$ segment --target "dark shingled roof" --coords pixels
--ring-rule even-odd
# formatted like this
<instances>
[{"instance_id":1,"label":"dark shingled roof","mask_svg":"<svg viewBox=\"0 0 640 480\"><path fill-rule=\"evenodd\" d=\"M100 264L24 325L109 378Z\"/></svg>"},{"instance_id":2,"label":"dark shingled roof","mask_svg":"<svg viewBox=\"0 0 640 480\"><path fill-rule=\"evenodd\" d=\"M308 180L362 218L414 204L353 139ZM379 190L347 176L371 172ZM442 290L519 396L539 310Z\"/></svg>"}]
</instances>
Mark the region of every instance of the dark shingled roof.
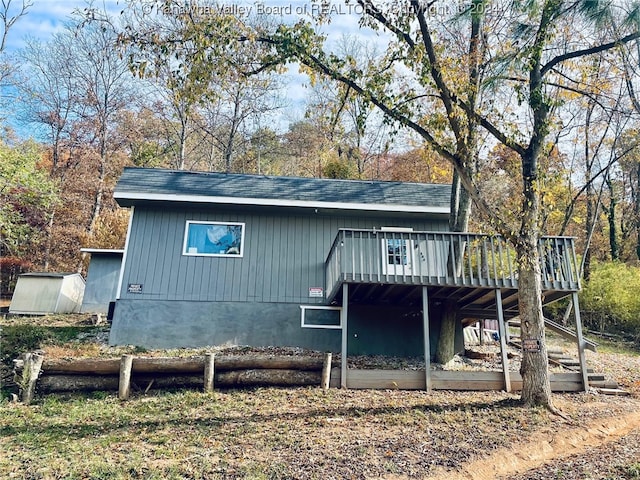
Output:
<instances>
[{"instance_id":1,"label":"dark shingled roof","mask_svg":"<svg viewBox=\"0 0 640 480\"><path fill-rule=\"evenodd\" d=\"M438 213L445 213L449 208L451 185L398 182L343 180L306 178L182 171L142 168L126 168L115 188L114 196L121 206L129 206L148 200L171 201L187 201L235 204L233 203L250 204L251 199L256 200L255 204L282 205L317 207L340 204L346 208L358 209L357 205L379 205L383 211L390 207L403 206L425 208Z\"/></svg>"}]
</instances>

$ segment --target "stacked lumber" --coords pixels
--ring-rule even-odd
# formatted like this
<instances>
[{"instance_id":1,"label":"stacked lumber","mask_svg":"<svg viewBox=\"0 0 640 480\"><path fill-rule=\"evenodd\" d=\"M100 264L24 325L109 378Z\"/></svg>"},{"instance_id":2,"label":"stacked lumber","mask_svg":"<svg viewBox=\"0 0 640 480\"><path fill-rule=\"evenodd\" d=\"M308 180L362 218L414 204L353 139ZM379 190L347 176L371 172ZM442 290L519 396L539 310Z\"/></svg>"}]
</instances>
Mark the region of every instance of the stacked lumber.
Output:
<instances>
[{"instance_id":1,"label":"stacked lumber","mask_svg":"<svg viewBox=\"0 0 640 480\"><path fill-rule=\"evenodd\" d=\"M325 354L324 358L268 355L244 355L216 356L212 354L186 357L135 357L127 354L121 358L45 358L42 354L28 353L13 362L16 382L21 388L21 398L24 403L31 403L36 389L40 393L77 391L117 390L121 399L129 398L131 388L146 392L151 388L202 388L206 391L212 391L214 386L227 387L280 386L296 386L321 385L328 389L331 366L331 354Z\"/></svg>"}]
</instances>

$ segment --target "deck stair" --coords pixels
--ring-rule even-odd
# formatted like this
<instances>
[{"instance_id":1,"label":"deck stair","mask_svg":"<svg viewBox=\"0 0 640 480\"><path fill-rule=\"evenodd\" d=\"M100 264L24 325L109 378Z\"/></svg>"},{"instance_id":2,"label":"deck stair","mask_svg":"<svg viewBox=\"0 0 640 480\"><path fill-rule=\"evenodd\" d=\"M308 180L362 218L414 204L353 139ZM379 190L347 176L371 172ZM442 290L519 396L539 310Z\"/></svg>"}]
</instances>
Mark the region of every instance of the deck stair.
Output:
<instances>
[{"instance_id":1,"label":"deck stair","mask_svg":"<svg viewBox=\"0 0 640 480\"><path fill-rule=\"evenodd\" d=\"M574 342L577 342L577 336L571 329L567 328L560 324L549 319L545 318L544 320L546 328L558 334L567 340ZM597 352L598 343L587 339L583 337L585 348L594 352ZM516 319L508 321L508 327L520 328L520 321ZM519 337L510 337L517 340Z\"/></svg>"},{"instance_id":2,"label":"deck stair","mask_svg":"<svg viewBox=\"0 0 640 480\"><path fill-rule=\"evenodd\" d=\"M607 379L605 375L600 373L595 373L591 367L587 369L589 384L590 387L594 388L599 392L603 394L618 395L627 395L629 392L622 390L616 381ZM548 358L550 364L562 367L566 370L580 372L580 363L578 359L565 353L562 349L551 347L548 350ZM576 342L576 335L570 330L552 321L545 319L545 326L551 330L559 334L566 339ZM517 348L521 348L521 342L519 337L511 335L508 343ZM598 344L594 342L584 339L585 343L585 347L595 352ZM518 320L509 322L509 327L519 327L520 324Z\"/></svg>"}]
</instances>

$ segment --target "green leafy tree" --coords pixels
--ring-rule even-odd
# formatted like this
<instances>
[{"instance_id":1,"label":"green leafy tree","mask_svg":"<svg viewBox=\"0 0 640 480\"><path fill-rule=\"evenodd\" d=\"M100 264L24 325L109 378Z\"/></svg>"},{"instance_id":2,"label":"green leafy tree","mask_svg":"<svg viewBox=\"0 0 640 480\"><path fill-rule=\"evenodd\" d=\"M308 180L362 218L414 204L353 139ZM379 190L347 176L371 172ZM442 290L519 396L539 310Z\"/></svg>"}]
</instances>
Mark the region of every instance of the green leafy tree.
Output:
<instances>
[{"instance_id":1,"label":"green leafy tree","mask_svg":"<svg viewBox=\"0 0 640 480\"><path fill-rule=\"evenodd\" d=\"M0 256L23 259L35 264L42 263L36 255L40 245L45 239L49 219L58 200L58 187L42 164L42 148L33 141L29 141L12 146L0 141Z\"/></svg>"}]
</instances>

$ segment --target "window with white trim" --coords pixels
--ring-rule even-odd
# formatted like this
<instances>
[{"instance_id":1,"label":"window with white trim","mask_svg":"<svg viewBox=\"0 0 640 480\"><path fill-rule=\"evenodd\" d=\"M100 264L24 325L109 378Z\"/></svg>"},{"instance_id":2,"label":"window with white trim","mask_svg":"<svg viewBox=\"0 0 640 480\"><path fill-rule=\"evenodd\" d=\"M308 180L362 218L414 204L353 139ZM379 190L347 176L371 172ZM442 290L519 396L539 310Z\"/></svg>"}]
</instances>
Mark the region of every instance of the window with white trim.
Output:
<instances>
[{"instance_id":1,"label":"window with white trim","mask_svg":"<svg viewBox=\"0 0 640 480\"><path fill-rule=\"evenodd\" d=\"M204 256L243 257L243 252L245 223L219 222L187 221L186 224L183 251L183 255Z\"/></svg>"}]
</instances>

